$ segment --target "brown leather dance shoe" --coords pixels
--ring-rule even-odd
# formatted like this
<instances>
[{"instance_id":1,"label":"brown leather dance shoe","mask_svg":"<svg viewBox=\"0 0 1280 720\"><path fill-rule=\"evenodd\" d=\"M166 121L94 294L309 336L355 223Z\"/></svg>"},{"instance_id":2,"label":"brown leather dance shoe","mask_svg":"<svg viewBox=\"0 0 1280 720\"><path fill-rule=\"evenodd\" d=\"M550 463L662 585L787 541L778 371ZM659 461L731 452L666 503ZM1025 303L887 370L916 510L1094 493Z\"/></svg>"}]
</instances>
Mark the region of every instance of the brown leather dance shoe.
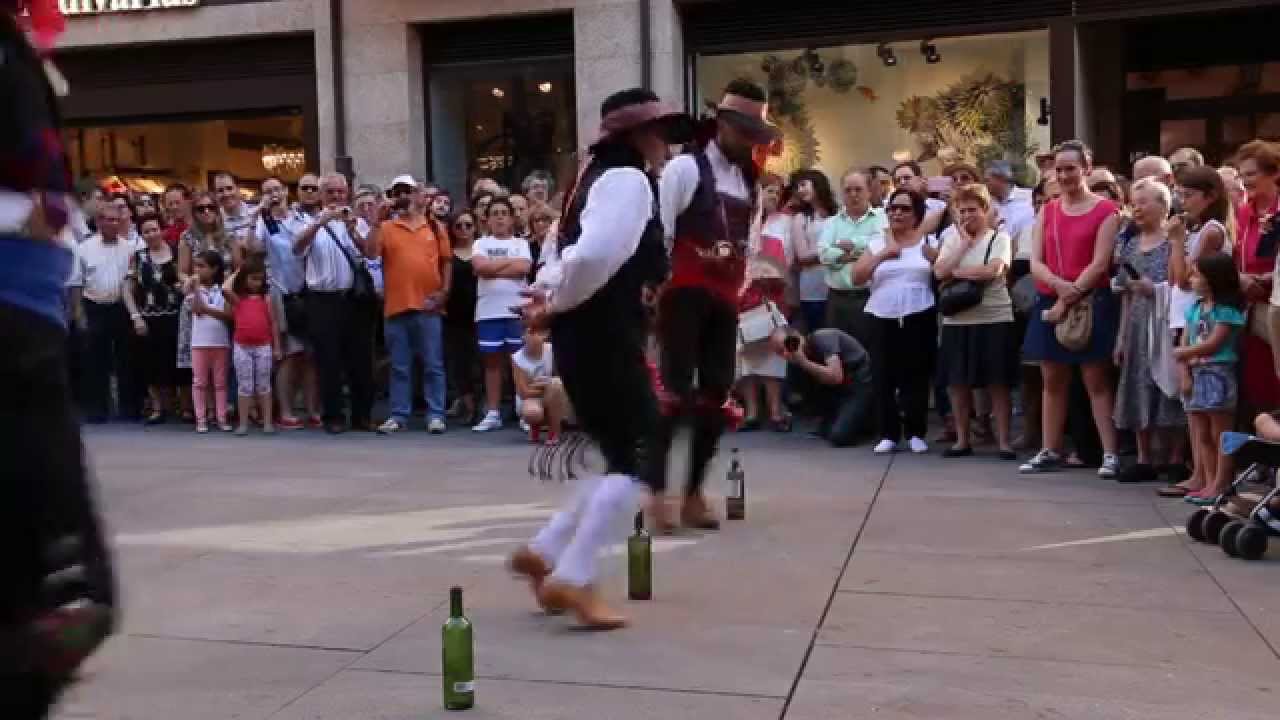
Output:
<instances>
[{"instance_id":1,"label":"brown leather dance shoe","mask_svg":"<svg viewBox=\"0 0 1280 720\"><path fill-rule=\"evenodd\" d=\"M547 580L542 585L538 595L540 603L550 611L572 611L583 626L593 630L611 630L621 628L628 624L627 618L615 612L606 605L592 586L578 587L554 580Z\"/></svg>"},{"instance_id":2,"label":"brown leather dance shoe","mask_svg":"<svg viewBox=\"0 0 1280 720\"><path fill-rule=\"evenodd\" d=\"M681 509L681 522L684 527L689 528L707 530L717 530L721 527L718 519L710 508L703 495L699 494L687 496Z\"/></svg>"},{"instance_id":3,"label":"brown leather dance shoe","mask_svg":"<svg viewBox=\"0 0 1280 720\"><path fill-rule=\"evenodd\" d=\"M650 529L652 534L670 535L675 531L676 526L672 519L670 505L666 497L662 495L655 495L649 500L648 514Z\"/></svg>"},{"instance_id":4,"label":"brown leather dance shoe","mask_svg":"<svg viewBox=\"0 0 1280 720\"><path fill-rule=\"evenodd\" d=\"M521 546L508 558L508 568L514 573L528 579L535 598L544 611L554 614L561 611L554 612L542 604L540 591L546 577L550 575L551 569L542 557L527 546Z\"/></svg>"}]
</instances>

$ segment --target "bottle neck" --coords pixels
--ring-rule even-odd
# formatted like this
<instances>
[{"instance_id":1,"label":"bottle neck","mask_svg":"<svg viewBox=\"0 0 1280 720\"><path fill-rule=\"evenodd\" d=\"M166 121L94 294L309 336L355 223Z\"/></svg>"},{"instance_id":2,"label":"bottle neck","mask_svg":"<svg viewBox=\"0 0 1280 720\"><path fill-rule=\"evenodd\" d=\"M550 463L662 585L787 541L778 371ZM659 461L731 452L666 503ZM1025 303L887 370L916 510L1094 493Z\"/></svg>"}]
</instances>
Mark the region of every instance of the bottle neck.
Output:
<instances>
[{"instance_id":1,"label":"bottle neck","mask_svg":"<svg viewBox=\"0 0 1280 720\"><path fill-rule=\"evenodd\" d=\"M456 618L461 618L463 615L462 589L456 587L451 589L450 594L450 616Z\"/></svg>"}]
</instances>

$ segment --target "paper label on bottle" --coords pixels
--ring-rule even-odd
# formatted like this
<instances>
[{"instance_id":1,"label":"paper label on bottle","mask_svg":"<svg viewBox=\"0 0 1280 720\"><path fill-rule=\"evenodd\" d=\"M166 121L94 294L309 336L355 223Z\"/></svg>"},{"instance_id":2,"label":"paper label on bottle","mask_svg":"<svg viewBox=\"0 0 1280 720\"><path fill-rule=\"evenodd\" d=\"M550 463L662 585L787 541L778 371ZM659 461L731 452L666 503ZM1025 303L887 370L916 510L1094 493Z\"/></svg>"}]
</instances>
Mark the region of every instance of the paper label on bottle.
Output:
<instances>
[{"instance_id":1,"label":"paper label on bottle","mask_svg":"<svg viewBox=\"0 0 1280 720\"><path fill-rule=\"evenodd\" d=\"M458 693L474 693L475 685L474 681L469 681L467 682L455 682L453 685L453 692Z\"/></svg>"}]
</instances>

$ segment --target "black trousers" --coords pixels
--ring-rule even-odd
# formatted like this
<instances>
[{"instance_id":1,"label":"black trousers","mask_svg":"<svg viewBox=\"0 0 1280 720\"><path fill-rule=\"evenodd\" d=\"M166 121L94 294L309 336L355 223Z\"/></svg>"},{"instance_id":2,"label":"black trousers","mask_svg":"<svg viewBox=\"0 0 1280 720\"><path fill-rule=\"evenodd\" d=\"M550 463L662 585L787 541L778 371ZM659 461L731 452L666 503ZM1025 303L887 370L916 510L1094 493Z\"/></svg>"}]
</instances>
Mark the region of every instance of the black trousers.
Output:
<instances>
[{"instance_id":1,"label":"black trousers","mask_svg":"<svg viewBox=\"0 0 1280 720\"><path fill-rule=\"evenodd\" d=\"M900 319L875 318L871 358L879 437L897 442L905 437L926 437L929 394L934 377L938 329L935 309L931 308Z\"/></svg>"},{"instance_id":2,"label":"black trousers","mask_svg":"<svg viewBox=\"0 0 1280 720\"><path fill-rule=\"evenodd\" d=\"M85 415L97 419L107 419L111 414L111 379L114 374L117 385L118 415L124 419L136 419L141 414L140 371L133 356L137 344L127 310L123 303L99 304L85 299L82 303L86 318L87 332L83 373L84 383L83 399Z\"/></svg>"},{"instance_id":3,"label":"black trousers","mask_svg":"<svg viewBox=\"0 0 1280 720\"><path fill-rule=\"evenodd\" d=\"M72 406L67 361L67 335L59 325L33 313L0 303L0 337L5 337L5 352L0 355L0 390L8 403L0 419L0 645L13 638L13 630L29 622L46 603L42 590L49 547L56 541L72 536L81 543L93 600L114 606L114 586L110 563L85 470L79 429ZM60 690L60 681L12 665L11 647L0 647L0 717L17 720L38 720L44 718Z\"/></svg>"},{"instance_id":4,"label":"black trousers","mask_svg":"<svg viewBox=\"0 0 1280 720\"><path fill-rule=\"evenodd\" d=\"M464 396L476 397L480 381L481 366L476 335L476 326L472 318L468 317L459 322L457 318L447 318L444 328L444 350L446 366L446 376L450 397L453 401Z\"/></svg>"},{"instance_id":5,"label":"black trousers","mask_svg":"<svg viewBox=\"0 0 1280 720\"><path fill-rule=\"evenodd\" d=\"M657 493L667 489L666 460L677 424L686 419L692 424L693 436L686 495L699 495L704 482L707 467L716 454L719 439L724 430L725 420L721 407L727 399L735 379L737 310L722 298L703 288L685 287L665 291L659 301L658 332L661 349L661 373L665 389L679 400L682 412L675 416L660 418L653 451L655 460L649 464L647 482Z\"/></svg>"},{"instance_id":6,"label":"black trousers","mask_svg":"<svg viewBox=\"0 0 1280 720\"><path fill-rule=\"evenodd\" d=\"M600 334L598 323L576 322L570 320L554 326L552 335L556 367L581 428L598 446L607 466L606 472L636 477L647 483L651 477L648 469L657 458L650 452L658 426L658 406L643 351L643 334L638 330Z\"/></svg>"},{"instance_id":7,"label":"black trousers","mask_svg":"<svg viewBox=\"0 0 1280 720\"><path fill-rule=\"evenodd\" d=\"M344 382L350 391L350 419L353 424L368 423L371 419L373 396L372 360L375 317L373 309L352 302L345 292L332 293L309 291L306 296L307 323L316 361L325 423L337 423L344 420L343 395Z\"/></svg>"}]
</instances>

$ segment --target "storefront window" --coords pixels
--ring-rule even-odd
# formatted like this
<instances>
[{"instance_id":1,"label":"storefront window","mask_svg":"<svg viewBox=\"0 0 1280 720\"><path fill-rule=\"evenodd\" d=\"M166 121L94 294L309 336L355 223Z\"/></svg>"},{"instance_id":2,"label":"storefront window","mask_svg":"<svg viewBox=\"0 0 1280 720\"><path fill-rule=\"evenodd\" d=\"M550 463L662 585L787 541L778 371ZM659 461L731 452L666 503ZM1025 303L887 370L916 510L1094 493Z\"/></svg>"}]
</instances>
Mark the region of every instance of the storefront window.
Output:
<instances>
[{"instance_id":1,"label":"storefront window","mask_svg":"<svg viewBox=\"0 0 1280 720\"><path fill-rule=\"evenodd\" d=\"M438 67L430 69L430 134L433 177L457 196L464 197L479 178L488 177L515 191L530 172L543 169L558 179L572 173L576 140L573 63L571 59Z\"/></svg>"},{"instance_id":2,"label":"storefront window","mask_svg":"<svg viewBox=\"0 0 1280 720\"><path fill-rule=\"evenodd\" d=\"M941 169L941 158L980 163L996 157L1024 163L1049 144L1048 117L1041 117L1041 100L1049 94L1048 32L1041 31L902 42L698 57L696 69L699 106L717 99L723 88L734 78L749 78L769 90L771 116L784 130L784 152L770 161L770 169L783 174L814 166L834 177L852 166L889 165L906 158L920 161L932 175Z\"/></svg>"},{"instance_id":3,"label":"storefront window","mask_svg":"<svg viewBox=\"0 0 1280 720\"><path fill-rule=\"evenodd\" d=\"M245 186L254 188L270 174L292 183L306 171L308 159L304 144L303 117L299 114L275 115L186 122L159 122L140 124L73 127L64 131L75 177L92 176L115 188L157 193L167 184L181 182L189 186L212 187L212 174L222 171L231 172Z\"/></svg>"}]
</instances>

